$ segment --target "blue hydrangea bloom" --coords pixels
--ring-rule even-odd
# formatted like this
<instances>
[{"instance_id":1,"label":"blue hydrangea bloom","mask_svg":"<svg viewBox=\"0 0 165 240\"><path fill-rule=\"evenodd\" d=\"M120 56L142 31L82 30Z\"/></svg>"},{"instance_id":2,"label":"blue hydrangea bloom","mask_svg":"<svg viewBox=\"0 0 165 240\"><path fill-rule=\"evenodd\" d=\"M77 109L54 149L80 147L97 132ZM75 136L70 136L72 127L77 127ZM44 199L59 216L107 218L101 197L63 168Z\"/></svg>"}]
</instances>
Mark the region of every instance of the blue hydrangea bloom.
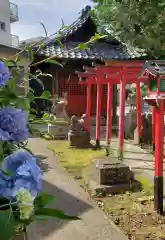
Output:
<instances>
[{"instance_id":1,"label":"blue hydrangea bloom","mask_svg":"<svg viewBox=\"0 0 165 240\"><path fill-rule=\"evenodd\" d=\"M0 62L0 87L4 86L9 79L10 77L9 69L7 68L3 62Z\"/></svg>"},{"instance_id":2,"label":"blue hydrangea bloom","mask_svg":"<svg viewBox=\"0 0 165 240\"><path fill-rule=\"evenodd\" d=\"M11 140L17 143L19 143L28 139L29 134L28 129L28 123L27 116L26 112L20 109L15 108L11 107L7 107L5 108L1 108L0 111L0 139L6 141Z\"/></svg>"},{"instance_id":3,"label":"blue hydrangea bloom","mask_svg":"<svg viewBox=\"0 0 165 240\"><path fill-rule=\"evenodd\" d=\"M13 181L11 177L6 175L1 169L0 171L0 197L7 197L12 195L12 190L11 190L13 186L14 186Z\"/></svg>"},{"instance_id":4,"label":"blue hydrangea bloom","mask_svg":"<svg viewBox=\"0 0 165 240\"><path fill-rule=\"evenodd\" d=\"M3 163L2 168L4 172L0 172L0 196L7 197L5 198L11 199L15 198L16 194L20 189L20 188L24 188L28 190L32 196L33 197L35 198L41 190L42 188L42 175L41 170L37 164L36 161L35 157L29 153L30 152L18 150L13 153L5 158ZM4 171L10 173L10 176L3 176L5 175Z\"/></svg>"}]
</instances>

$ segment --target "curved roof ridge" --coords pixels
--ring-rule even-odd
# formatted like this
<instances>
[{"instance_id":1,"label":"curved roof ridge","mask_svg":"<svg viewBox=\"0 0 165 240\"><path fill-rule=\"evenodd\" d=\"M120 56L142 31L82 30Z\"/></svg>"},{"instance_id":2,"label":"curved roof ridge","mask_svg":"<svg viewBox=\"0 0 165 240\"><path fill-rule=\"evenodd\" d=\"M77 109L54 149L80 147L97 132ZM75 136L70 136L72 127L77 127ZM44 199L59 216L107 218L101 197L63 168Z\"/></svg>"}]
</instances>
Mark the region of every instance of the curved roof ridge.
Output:
<instances>
[{"instance_id":1,"label":"curved roof ridge","mask_svg":"<svg viewBox=\"0 0 165 240\"><path fill-rule=\"evenodd\" d=\"M65 28L64 28L52 38L46 41L44 45L47 46L47 45L55 43L58 37L61 41L61 39L65 38L71 34L72 34L81 28L86 22L90 16L90 12L91 8L88 4L86 7L81 10L81 12L79 12L80 16L69 26Z\"/></svg>"}]
</instances>

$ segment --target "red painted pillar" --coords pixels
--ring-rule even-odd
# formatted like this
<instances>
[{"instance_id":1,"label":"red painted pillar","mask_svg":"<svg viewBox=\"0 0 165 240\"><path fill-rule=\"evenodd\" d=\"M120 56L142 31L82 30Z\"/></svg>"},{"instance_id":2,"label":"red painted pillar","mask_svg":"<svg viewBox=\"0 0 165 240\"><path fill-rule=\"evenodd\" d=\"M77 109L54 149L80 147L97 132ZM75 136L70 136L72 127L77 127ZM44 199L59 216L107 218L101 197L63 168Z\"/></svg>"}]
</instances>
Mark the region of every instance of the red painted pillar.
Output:
<instances>
[{"instance_id":1,"label":"red painted pillar","mask_svg":"<svg viewBox=\"0 0 165 240\"><path fill-rule=\"evenodd\" d=\"M155 120L156 116L156 108L154 105L152 108L152 139L153 151L155 151L155 126L156 118Z\"/></svg>"},{"instance_id":2,"label":"red painted pillar","mask_svg":"<svg viewBox=\"0 0 165 240\"><path fill-rule=\"evenodd\" d=\"M109 148L111 140L112 124L112 107L113 91L113 86L111 81L109 81L108 84L108 89L107 104L107 113L106 128L106 137L107 151L107 155L109 155Z\"/></svg>"},{"instance_id":3,"label":"red painted pillar","mask_svg":"<svg viewBox=\"0 0 165 240\"><path fill-rule=\"evenodd\" d=\"M100 132L101 116L101 106L102 90L102 83L101 85L98 81L97 86L97 101L96 105L97 103L96 108L96 147L99 148L100 146ZM99 79L98 80L99 82Z\"/></svg>"},{"instance_id":4,"label":"red painted pillar","mask_svg":"<svg viewBox=\"0 0 165 240\"><path fill-rule=\"evenodd\" d=\"M141 133L141 95L140 86L140 82L137 82L136 85L136 104L137 120L137 130L138 138L138 142L140 145Z\"/></svg>"},{"instance_id":5,"label":"red painted pillar","mask_svg":"<svg viewBox=\"0 0 165 240\"><path fill-rule=\"evenodd\" d=\"M91 117L90 119L91 115L91 86L93 86L89 83L88 82L87 89L87 107L86 111L87 117L87 123L86 127L89 132L90 130L90 123Z\"/></svg>"},{"instance_id":6,"label":"red painted pillar","mask_svg":"<svg viewBox=\"0 0 165 240\"><path fill-rule=\"evenodd\" d=\"M123 156L124 142L124 126L125 110L125 98L126 94L125 87L125 83L122 79L120 86L120 102L119 123L119 137L118 135L119 139L119 156L122 160Z\"/></svg>"},{"instance_id":7,"label":"red painted pillar","mask_svg":"<svg viewBox=\"0 0 165 240\"><path fill-rule=\"evenodd\" d=\"M164 100L162 99L160 100L159 101L159 106L157 107L156 108L155 136L155 167L154 186L154 198L155 208L158 213L162 214L163 212L163 167L164 149Z\"/></svg>"}]
</instances>

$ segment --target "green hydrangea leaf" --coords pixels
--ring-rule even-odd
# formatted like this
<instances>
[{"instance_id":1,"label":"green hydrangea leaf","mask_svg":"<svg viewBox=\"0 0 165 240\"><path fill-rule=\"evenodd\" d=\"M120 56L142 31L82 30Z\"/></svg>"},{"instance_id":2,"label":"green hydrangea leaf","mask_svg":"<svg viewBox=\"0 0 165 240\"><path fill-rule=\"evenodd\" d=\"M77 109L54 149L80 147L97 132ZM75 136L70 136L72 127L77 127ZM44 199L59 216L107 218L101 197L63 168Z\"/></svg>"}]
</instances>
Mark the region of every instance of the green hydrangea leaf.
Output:
<instances>
[{"instance_id":1,"label":"green hydrangea leaf","mask_svg":"<svg viewBox=\"0 0 165 240\"><path fill-rule=\"evenodd\" d=\"M41 208L37 210L36 209L35 215L38 219L39 217L43 218L43 216L47 216L49 220L50 216L51 217L64 220L79 220L80 218L76 216L71 216L67 215L62 211L52 208Z\"/></svg>"},{"instance_id":2,"label":"green hydrangea leaf","mask_svg":"<svg viewBox=\"0 0 165 240\"><path fill-rule=\"evenodd\" d=\"M41 96L41 98L48 99L52 96L51 95L49 91L44 91Z\"/></svg>"},{"instance_id":3,"label":"green hydrangea leaf","mask_svg":"<svg viewBox=\"0 0 165 240\"><path fill-rule=\"evenodd\" d=\"M28 59L30 63L33 63L34 59L34 55L33 50L31 46L28 46L27 49L28 55Z\"/></svg>"},{"instance_id":4,"label":"green hydrangea leaf","mask_svg":"<svg viewBox=\"0 0 165 240\"><path fill-rule=\"evenodd\" d=\"M1 239L6 240L11 240L11 239L15 234L15 228L17 223L15 219L12 211L10 210L12 209L10 209L3 211L1 209L0 214L0 233Z\"/></svg>"},{"instance_id":5,"label":"green hydrangea leaf","mask_svg":"<svg viewBox=\"0 0 165 240\"><path fill-rule=\"evenodd\" d=\"M35 200L35 204L37 208L44 207L51 203L54 203L56 199L55 196L45 193L40 193L40 194Z\"/></svg>"}]
</instances>

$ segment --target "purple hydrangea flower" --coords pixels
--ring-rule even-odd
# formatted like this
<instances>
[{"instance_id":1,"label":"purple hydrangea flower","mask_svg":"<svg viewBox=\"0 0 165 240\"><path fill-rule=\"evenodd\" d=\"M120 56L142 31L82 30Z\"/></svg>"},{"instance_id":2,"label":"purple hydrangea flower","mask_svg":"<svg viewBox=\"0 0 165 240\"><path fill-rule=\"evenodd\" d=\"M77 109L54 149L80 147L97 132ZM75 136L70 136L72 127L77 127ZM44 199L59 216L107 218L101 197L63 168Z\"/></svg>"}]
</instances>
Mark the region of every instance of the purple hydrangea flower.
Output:
<instances>
[{"instance_id":1,"label":"purple hydrangea flower","mask_svg":"<svg viewBox=\"0 0 165 240\"><path fill-rule=\"evenodd\" d=\"M17 143L19 143L28 139L29 134L28 129L28 123L27 116L26 112L20 109L15 108L11 107L6 107L8 108L4 108L0 109L0 139L6 141L11 140Z\"/></svg>"},{"instance_id":2,"label":"purple hydrangea flower","mask_svg":"<svg viewBox=\"0 0 165 240\"><path fill-rule=\"evenodd\" d=\"M6 175L5 172L4 173L1 169L0 172L0 197L7 197L12 195L12 191L11 190L13 186L13 181L11 177Z\"/></svg>"},{"instance_id":3,"label":"purple hydrangea flower","mask_svg":"<svg viewBox=\"0 0 165 240\"><path fill-rule=\"evenodd\" d=\"M35 198L41 190L42 186L42 175L41 170L37 164L36 161L35 157L29 153L30 152L18 150L13 153L5 158L3 163L2 168L4 172L0 172L0 195L1 197L5 197L12 200L16 195L18 191L22 188L26 189L30 192L31 196ZM5 176L5 172L11 173L10 174L10 176Z\"/></svg>"},{"instance_id":4,"label":"purple hydrangea flower","mask_svg":"<svg viewBox=\"0 0 165 240\"><path fill-rule=\"evenodd\" d=\"M10 78L10 74L9 70L2 61L1 63L0 61L0 87L4 86L9 79Z\"/></svg>"}]
</instances>

